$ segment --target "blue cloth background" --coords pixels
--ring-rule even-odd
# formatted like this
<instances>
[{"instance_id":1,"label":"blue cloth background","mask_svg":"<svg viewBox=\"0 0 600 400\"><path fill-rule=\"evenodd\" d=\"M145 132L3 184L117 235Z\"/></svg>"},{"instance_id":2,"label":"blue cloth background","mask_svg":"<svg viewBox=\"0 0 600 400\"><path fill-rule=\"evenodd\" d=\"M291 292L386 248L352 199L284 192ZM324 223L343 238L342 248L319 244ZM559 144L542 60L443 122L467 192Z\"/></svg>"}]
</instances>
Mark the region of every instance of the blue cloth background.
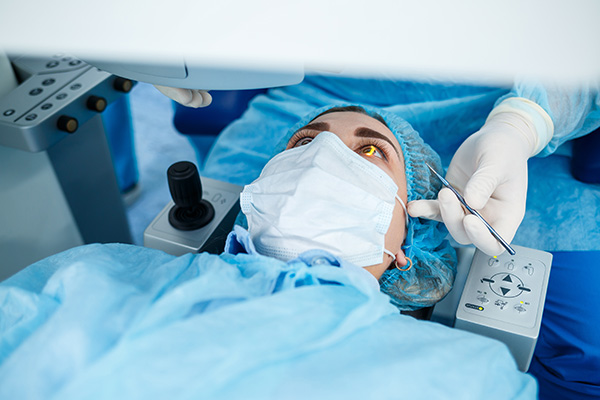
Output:
<instances>
[{"instance_id":1,"label":"blue cloth background","mask_svg":"<svg viewBox=\"0 0 600 400\"><path fill-rule=\"evenodd\" d=\"M395 398L428 399L473 399L486 398L535 399L536 387L534 378L518 371L505 345L493 340L398 314L387 296L342 269L329 266L309 266L303 263L286 264L263 256L191 254L177 258L153 249L116 244L82 246L40 261L0 284L0 398L5 399L242 399L320 398L335 399Z\"/></svg>"},{"instance_id":2,"label":"blue cloth background","mask_svg":"<svg viewBox=\"0 0 600 400\"><path fill-rule=\"evenodd\" d=\"M600 269L597 268L600 252L596 251L589 252L553 252L553 260L541 329L533 359L529 371L539 380L539 399L548 400L578 399L583 400L600 399L600 319L597 311L600 307L600 297L596 295L600 279Z\"/></svg>"}]
</instances>

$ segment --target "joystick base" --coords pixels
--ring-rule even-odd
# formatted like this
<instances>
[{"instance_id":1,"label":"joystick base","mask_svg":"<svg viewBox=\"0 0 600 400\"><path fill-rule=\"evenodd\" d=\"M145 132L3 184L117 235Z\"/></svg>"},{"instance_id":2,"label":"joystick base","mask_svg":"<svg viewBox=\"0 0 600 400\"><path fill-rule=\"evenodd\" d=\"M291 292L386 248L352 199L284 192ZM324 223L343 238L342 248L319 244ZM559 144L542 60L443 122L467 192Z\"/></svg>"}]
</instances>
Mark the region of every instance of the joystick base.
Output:
<instances>
[{"instance_id":1,"label":"joystick base","mask_svg":"<svg viewBox=\"0 0 600 400\"><path fill-rule=\"evenodd\" d=\"M202 177L202 198L213 206L214 216L205 226L189 230L178 229L171 224L169 215L176 206L171 200L149 225L144 232L144 246L161 250L173 255L179 256L188 253L208 252L215 254L219 254L223 252L226 239L240 210L239 197L243 187L237 185Z\"/></svg>"},{"instance_id":2,"label":"joystick base","mask_svg":"<svg viewBox=\"0 0 600 400\"><path fill-rule=\"evenodd\" d=\"M168 215L169 223L176 229L187 231L195 230L201 228L211 222L214 217L215 213L213 206L207 200L201 200L200 204L190 207L183 207L175 205L170 210Z\"/></svg>"}]
</instances>

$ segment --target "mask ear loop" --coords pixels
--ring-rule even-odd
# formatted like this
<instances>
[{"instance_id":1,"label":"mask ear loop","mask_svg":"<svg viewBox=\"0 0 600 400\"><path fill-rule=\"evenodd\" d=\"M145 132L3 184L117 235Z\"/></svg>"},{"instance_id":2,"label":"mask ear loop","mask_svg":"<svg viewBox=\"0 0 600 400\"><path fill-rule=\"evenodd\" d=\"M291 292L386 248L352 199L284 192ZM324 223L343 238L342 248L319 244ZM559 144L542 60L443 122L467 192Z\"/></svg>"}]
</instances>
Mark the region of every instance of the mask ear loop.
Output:
<instances>
[{"instance_id":1,"label":"mask ear loop","mask_svg":"<svg viewBox=\"0 0 600 400\"><path fill-rule=\"evenodd\" d=\"M406 229L408 230L409 221L408 214L406 206L400 197L396 194L395 197L401 205L404 210L406 222ZM394 261L393 261L395 266L399 271L404 272L409 271L412 267L413 263L411 259L409 257L405 257L409 262L408 267L400 268L397 263L397 262L394 256Z\"/></svg>"},{"instance_id":2,"label":"mask ear loop","mask_svg":"<svg viewBox=\"0 0 600 400\"><path fill-rule=\"evenodd\" d=\"M405 224L407 231L408 229L409 221L409 217L408 213L407 208L403 200L396 194L395 193L395 198L401 205L404 211L405 215Z\"/></svg>"}]
</instances>

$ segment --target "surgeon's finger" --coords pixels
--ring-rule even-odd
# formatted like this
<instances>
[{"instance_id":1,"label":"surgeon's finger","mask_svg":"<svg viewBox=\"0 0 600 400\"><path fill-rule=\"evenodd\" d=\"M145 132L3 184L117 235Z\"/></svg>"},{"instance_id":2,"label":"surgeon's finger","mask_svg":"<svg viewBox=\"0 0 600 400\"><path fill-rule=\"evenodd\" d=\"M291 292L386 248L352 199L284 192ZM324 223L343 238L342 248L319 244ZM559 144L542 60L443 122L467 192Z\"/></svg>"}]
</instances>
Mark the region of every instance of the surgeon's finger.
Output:
<instances>
[{"instance_id":1,"label":"surgeon's finger","mask_svg":"<svg viewBox=\"0 0 600 400\"><path fill-rule=\"evenodd\" d=\"M479 249L489 256L497 256L504 252L505 248L500 243L490 232L484 223L475 215L467 215L463 221L465 230L472 243Z\"/></svg>"},{"instance_id":2,"label":"surgeon's finger","mask_svg":"<svg viewBox=\"0 0 600 400\"><path fill-rule=\"evenodd\" d=\"M192 101L193 95L191 91L187 89L176 88L159 85L154 85L156 89L166 96L179 103L183 105L186 105Z\"/></svg>"},{"instance_id":3,"label":"surgeon's finger","mask_svg":"<svg viewBox=\"0 0 600 400\"><path fill-rule=\"evenodd\" d=\"M470 206L478 210L484 208L490 198L499 185L499 180L498 171L494 170L490 168L482 167L474 173L465 186L465 189L463 194L466 201Z\"/></svg>"},{"instance_id":4,"label":"surgeon's finger","mask_svg":"<svg viewBox=\"0 0 600 400\"><path fill-rule=\"evenodd\" d=\"M439 204L437 200L415 200L408 203L407 208L408 212L411 217L418 218L422 218L435 220L443 223L440 212Z\"/></svg>"},{"instance_id":5,"label":"surgeon's finger","mask_svg":"<svg viewBox=\"0 0 600 400\"><path fill-rule=\"evenodd\" d=\"M460 244L470 244L471 242L464 228L463 221L465 213L460 202L450 189L444 188L438 194L438 200L441 214L443 221L452 237Z\"/></svg>"},{"instance_id":6,"label":"surgeon's finger","mask_svg":"<svg viewBox=\"0 0 600 400\"><path fill-rule=\"evenodd\" d=\"M154 85L160 92L180 104L189 107L196 108L205 107L211 104L212 100L212 96L207 91L203 90L177 88L158 85Z\"/></svg>"},{"instance_id":7,"label":"surgeon's finger","mask_svg":"<svg viewBox=\"0 0 600 400\"><path fill-rule=\"evenodd\" d=\"M211 104L212 100L210 93L204 90L192 90L192 100L186 105L192 107L198 108L205 107Z\"/></svg>"}]
</instances>

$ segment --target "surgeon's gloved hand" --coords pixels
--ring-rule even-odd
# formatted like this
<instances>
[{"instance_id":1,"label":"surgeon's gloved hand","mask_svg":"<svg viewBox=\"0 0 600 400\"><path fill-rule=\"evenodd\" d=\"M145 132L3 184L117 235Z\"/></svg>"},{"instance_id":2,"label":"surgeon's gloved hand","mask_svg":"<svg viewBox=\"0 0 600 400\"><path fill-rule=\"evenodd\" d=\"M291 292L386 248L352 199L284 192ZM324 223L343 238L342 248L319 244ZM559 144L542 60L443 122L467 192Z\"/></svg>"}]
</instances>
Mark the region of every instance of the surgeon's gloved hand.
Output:
<instances>
[{"instance_id":1,"label":"surgeon's gloved hand","mask_svg":"<svg viewBox=\"0 0 600 400\"><path fill-rule=\"evenodd\" d=\"M195 108L205 107L211 104L212 100L212 97L208 91L168 87L159 85L154 85L160 92L175 101L184 106Z\"/></svg>"},{"instance_id":2,"label":"surgeon's gloved hand","mask_svg":"<svg viewBox=\"0 0 600 400\"><path fill-rule=\"evenodd\" d=\"M510 244L525 214L527 187L527 160L542 150L551 139L553 131L552 121L548 114L538 105L526 99L518 98L509 98L501 103L493 110L482 128L464 141L452 159L445 178L462 194L468 204L479 212L501 237ZM501 254L505 249L491 234L484 224L475 216L466 211L453 193L445 187L439 192L437 200L420 200L409 202L408 211L411 216L443 221L454 239L461 244L472 244L490 256Z\"/></svg>"}]
</instances>

